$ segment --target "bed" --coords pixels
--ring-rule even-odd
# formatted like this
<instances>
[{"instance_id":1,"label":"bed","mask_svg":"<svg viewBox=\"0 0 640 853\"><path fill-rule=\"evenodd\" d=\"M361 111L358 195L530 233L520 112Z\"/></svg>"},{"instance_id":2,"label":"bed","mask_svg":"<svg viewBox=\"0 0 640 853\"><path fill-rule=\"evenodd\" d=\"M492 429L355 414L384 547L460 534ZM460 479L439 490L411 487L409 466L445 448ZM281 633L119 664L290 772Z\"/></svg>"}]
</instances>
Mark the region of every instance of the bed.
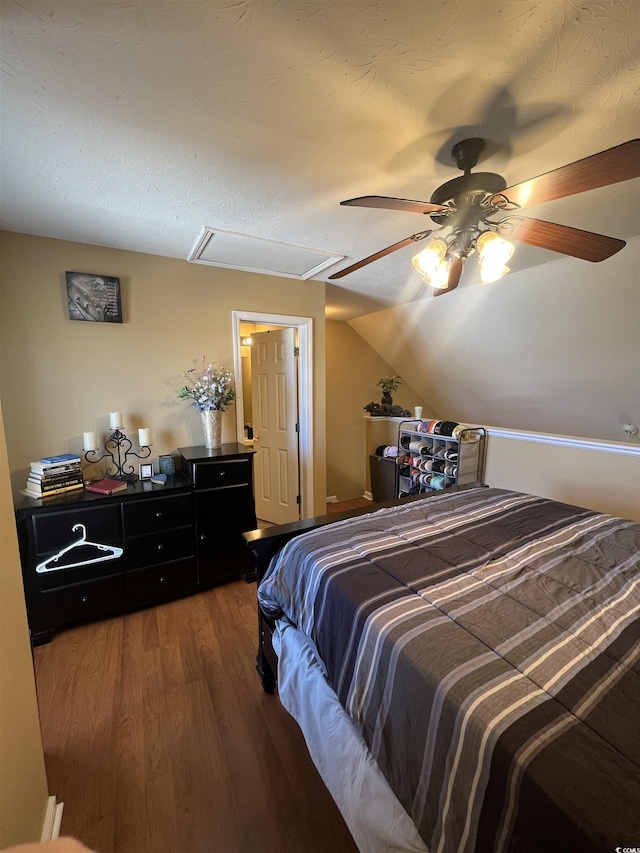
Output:
<instances>
[{"instance_id":1,"label":"bed","mask_svg":"<svg viewBox=\"0 0 640 853\"><path fill-rule=\"evenodd\" d=\"M301 725L311 754L362 851L390 851L554 853L640 849L640 524L531 495L485 487L469 487L396 503L350 517L318 519L246 535L258 558L261 647L258 667L266 690L274 688L276 664L279 696Z\"/></svg>"}]
</instances>

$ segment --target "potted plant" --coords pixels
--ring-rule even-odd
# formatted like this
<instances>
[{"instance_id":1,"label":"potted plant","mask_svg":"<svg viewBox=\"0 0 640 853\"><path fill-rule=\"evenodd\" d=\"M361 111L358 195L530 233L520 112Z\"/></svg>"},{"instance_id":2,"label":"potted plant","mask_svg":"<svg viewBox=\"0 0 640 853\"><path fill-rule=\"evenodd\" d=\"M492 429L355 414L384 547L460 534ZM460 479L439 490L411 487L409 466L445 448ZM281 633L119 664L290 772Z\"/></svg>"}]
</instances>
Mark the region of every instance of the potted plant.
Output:
<instances>
[{"instance_id":1,"label":"potted plant","mask_svg":"<svg viewBox=\"0 0 640 853\"><path fill-rule=\"evenodd\" d=\"M393 406L393 399L390 392L395 392L398 388L402 381L400 376L394 375L395 376L381 378L377 384L381 388L383 393L381 401L382 405L386 405Z\"/></svg>"}]
</instances>

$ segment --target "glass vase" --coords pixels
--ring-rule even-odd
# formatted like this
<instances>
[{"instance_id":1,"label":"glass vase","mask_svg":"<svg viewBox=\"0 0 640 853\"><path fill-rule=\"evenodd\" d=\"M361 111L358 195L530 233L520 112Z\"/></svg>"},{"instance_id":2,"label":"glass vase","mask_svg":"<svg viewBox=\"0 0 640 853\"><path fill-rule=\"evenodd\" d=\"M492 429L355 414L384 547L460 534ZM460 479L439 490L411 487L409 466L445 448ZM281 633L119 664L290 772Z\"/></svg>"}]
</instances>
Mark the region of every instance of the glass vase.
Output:
<instances>
[{"instance_id":1,"label":"glass vase","mask_svg":"<svg viewBox=\"0 0 640 853\"><path fill-rule=\"evenodd\" d=\"M205 441L205 446L209 449L217 449L221 447L222 427L222 410L201 411Z\"/></svg>"}]
</instances>

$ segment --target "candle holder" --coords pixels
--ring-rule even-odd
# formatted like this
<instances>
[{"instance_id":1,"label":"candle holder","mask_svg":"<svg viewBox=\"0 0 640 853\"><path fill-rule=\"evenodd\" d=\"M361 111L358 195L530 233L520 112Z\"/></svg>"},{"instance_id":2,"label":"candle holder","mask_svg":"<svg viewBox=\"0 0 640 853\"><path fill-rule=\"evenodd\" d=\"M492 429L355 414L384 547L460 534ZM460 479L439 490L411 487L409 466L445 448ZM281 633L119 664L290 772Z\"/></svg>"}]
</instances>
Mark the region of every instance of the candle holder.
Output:
<instances>
[{"instance_id":1,"label":"candle holder","mask_svg":"<svg viewBox=\"0 0 640 853\"><path fill-rule=\"evenodd\" d=\"M114 474L107 472L113 479L131 482L138 480L133 463L127 461L129 456L133 456L139 459L147 459L151 454L151 445L138 445L141 453L137 453L132 450L133 442L117 427L106 440L102 454L96 458L90 458L90 454L98 454L101 449L96 449L85 451L85 460L92 463L97 463L108 457L116 470Z\"/></svg>"}]
</instances>

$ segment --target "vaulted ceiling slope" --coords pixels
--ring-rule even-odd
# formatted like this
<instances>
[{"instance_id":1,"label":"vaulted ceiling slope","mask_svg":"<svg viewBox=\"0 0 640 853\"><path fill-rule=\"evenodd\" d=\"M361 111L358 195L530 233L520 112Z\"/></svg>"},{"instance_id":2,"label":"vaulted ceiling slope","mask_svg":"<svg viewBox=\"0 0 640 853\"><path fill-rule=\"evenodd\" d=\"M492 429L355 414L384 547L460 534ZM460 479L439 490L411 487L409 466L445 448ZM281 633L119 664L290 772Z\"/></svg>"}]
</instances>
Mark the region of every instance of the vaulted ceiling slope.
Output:
<instances>
[{"instance_id":1,"label":"vaulted ceiling slope","mask_svg":"<svg viewBox=\"0 0 640 853\"><path fill-rule=\"evenodd\" d=\"M428 402L428 414L467 423L612 441L627 441L623 424L640 424L640 238L632 238L625 249L602 264L581 265L574 258L561 258L536 269L516 272L491 285L460 288L441 299L427 299L350 320L350 325ZM594 471L594 489L603 477L612 489L604 459L602 471Z\"/></svg>"},{"instance_id":2,"label":"vaulted ceiling slope","mask_svg":"<svg viewBox=\"0 0 640 853\"><path fill-rule=\"evenodd\" d=\"M480 169L504 174L510 185L636 137L640 8L636 0L512 0L500 3L471 0L233 0L168 0L88 3L83 0L2 0L2 205L0 226L9 230L186 259L206 226L344 255L346 265L428 226L421 214L339 207L341 199L368 194L427 199L438 185L459 174L450 158L451 144L465 137L482 136L488 144ZM327 287L328 316L344 319L421 298L425 287L410 265L410 247ZM623 238L639 234L636 181L551 203L531 215ZM511 265L514 270L533 269L557 256L539 249L519 245ZM465 270L460 291L474 283L477 272ZM339 264L314 276L326 281Z\"/></svg>"}]
</instances>

